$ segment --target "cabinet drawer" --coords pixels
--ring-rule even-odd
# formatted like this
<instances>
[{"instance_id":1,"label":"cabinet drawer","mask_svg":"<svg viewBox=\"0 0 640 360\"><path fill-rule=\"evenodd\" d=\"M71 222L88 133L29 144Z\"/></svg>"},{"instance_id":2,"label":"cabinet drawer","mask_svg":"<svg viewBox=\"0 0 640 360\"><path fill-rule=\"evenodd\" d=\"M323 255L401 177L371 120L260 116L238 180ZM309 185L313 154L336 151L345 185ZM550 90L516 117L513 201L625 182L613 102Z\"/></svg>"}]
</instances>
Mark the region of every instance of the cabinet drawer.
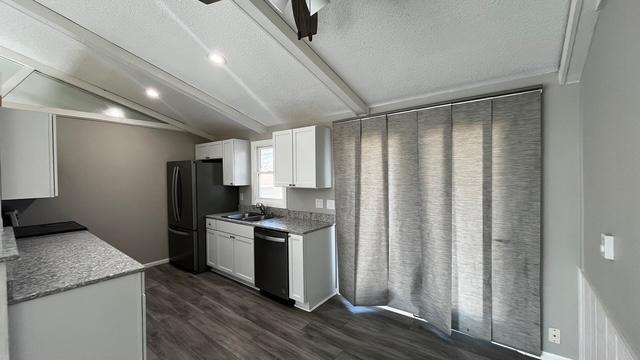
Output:
<instances>
[{"instance_id":1,"label":"cabinet drawer","mask_svg":"<svg viewBox=\"0 0 640 360\"><path fill-rule=\"evenodd\" d=\"M246 238L253 239L253 227L251 226L234 223L223 221L217 221L217 230L231 234L241 236Z\"/></svg>"},{"instance_id":2,"label":"cabinet drawer","mask_svg":"<svg viewBox=\"0 0 640 360\"><path fill-rule=\"evenodd\" d=\"M216 230L216 219L206 218L206 228L212 230Z\"/></svg>"}]
</instances>

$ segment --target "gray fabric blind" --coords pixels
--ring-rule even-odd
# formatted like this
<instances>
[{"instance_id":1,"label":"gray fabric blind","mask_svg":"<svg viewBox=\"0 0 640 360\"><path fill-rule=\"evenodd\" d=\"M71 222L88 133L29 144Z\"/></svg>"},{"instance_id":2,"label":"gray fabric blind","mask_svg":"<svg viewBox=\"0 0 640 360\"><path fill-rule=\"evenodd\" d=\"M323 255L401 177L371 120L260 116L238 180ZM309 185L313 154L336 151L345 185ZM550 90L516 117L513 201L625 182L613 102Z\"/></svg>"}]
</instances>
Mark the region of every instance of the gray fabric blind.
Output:
<instances>
[{"instance_id":1,"label":"gray fabric blind","mask_svg":"<svg viewBox=\"0 0 640 360\"><path fill-rule=\"evenodd\" d=\"M485 340L491 340L535 354L541 354L540 274L541 220L541 96L538 91L505 97L471 102L362 120L335 124L333 138L340 293L355 305L387 305L419 315L448 334L453 328Z\"/></svg>"},{"instance_id":2,"label":"gray fabric blind","mask_svg":"<svg viewBox=\"0 0 640 360\"><path fill-rule=\"evenodd\" d=\"M446 333L451 333L451 318L452 306L451 302L452 276L452 200L451 196L452 188L452 137L451 106L445 106L418 112L419 188L419 202L421 206L421 239L416 239L422 246L422 270L421 309L419 313L424 319Z\"/></svg>"},{"instance_id":3,"label":"gray fabric blind","mask_svg":"<svg viewBox=\"0 0 640 360\"><path fill-rule=\"evenodd\" d=\"M420 307L420 295L422 279L422 256L421 233L420 203L417 194L419 183L418 173L417 112L409 112L388 117L388 138L389 174L388 179L389 197L389 305L416 315Z\"/></svg>"},{"instance_id":4,"label":"gray fabric blind","mask_svg":"<svg viewBox=\"0 0 640 360\"><path fill-rule=\"evenodd\" d=\"M491 204L486 198L491 185L490 169L491 157L491 101L487 100L455 105L452 110L453 134L452 148L453 156L453 274L453 328L479 338L491 340L491 251L490 224L485 215L491 211Z\"/></svg>"},{"instance_id":5,"label":"gray fabric blind","mask_svg":"<svg viewBox=\"0 0 640 360\"><path fill-rule=\"evenodd\" d=\"M522 95L502 98L493 101L493 184L492 197L493 225L492 268L493 340L532 353L539 353L541 346L541 296L540 292L541 226L542 167L541 154L541 98L539 93L530 93Z\"/></svg>"}]
</instances>

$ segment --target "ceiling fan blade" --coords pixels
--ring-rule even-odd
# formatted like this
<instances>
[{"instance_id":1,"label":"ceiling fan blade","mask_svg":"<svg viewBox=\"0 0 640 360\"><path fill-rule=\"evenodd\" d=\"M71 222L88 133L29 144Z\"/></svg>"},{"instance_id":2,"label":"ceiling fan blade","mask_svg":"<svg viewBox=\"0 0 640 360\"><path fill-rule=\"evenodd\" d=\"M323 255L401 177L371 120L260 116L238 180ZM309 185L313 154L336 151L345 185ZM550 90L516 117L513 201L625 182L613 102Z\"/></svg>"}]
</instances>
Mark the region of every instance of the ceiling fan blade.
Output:
<instances>
[{"instance_id":1,"label":"ceiling fan blade","mask_svg":"<svg viewBox=\"0 0 640 360\"><path fill-rule=\"evenodd\" d=\"M284 11L289 0L269 0L270 3L281 12L285 12Z\"/></svg>"},{"instance_id":2,"label":"ceiling fan blade","mask_svg":"<svg viewBox=\"0 0 640 360\"><path fill-rule=\"evenodd\" d=\"M329 4L329 0L306 0L307 5L311 15L313 15L319 11L321 9L328 4Z\"/></svg>"}]
</instances>

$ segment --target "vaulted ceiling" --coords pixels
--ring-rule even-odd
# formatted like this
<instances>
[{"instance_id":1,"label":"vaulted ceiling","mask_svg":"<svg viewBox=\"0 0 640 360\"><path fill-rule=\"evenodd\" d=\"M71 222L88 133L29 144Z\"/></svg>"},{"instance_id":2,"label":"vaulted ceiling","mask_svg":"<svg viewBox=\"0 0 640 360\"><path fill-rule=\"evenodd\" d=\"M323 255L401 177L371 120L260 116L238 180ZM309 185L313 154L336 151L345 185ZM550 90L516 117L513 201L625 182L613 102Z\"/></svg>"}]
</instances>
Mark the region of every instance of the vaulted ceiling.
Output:
<instances>
[{"instance_id":1,"label":"vaulted ceiling","mask_svg":"<svg viewBox=\"0 0 640 360\"><path fill-rule=\"evenodd\" d=\"M350 117L374 107L398 108L434 93L486 83L528 77L558 71L569 11L569 0L512 1L508 0L334 0L320 11L318 33L311 42L304 40L321 64L314 69L276 35L246 8L262 0L223 0L207 6L196 0L122 0L100 1L71 0L3 0L0 4L0 54L14 53L120 96L215 136L263 131L272 126ZM317 69L327 65L326 71L347 91L339 91L318 74ZM290 6L282 14L269 7L269 11L284 19L283 24L294 27ZM223 66L215 66L207 58L211 52L222 53L228 62ZM146 87L157 88L162 96L157 101L143 95ZM363 111L345 99L345 93L365 105Z\"/></svg>"}]
</instances>

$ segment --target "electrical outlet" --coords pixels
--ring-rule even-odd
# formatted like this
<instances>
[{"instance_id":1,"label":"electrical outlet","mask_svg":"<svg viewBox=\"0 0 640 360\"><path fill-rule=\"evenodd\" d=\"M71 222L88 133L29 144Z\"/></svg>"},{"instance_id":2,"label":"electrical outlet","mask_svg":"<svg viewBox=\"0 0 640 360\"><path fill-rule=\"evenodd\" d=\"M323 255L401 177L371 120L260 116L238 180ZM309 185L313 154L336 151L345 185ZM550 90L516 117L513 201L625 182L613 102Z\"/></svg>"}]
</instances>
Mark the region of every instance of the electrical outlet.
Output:
<instances>
[{"instance_id":1,"label":"electrical outlet","mask_svg":"<svg viewBox=\"0 0 640 360\"><path fill-rule=\"evenodd\" d=\"M555 328L549 328L549 333L548 338L549 336L549 341L553 343L560 344L561 342L560 334L560 330Z\"/></svg>"},{"instance_id":2,"label":"electrical outlet","mask_svg":"<svg viewBox=\"0 0 640 360\"><path fill-rule=\"evenodd\" d=\"M239 195L239 200L242 201L244 197L244 193L242 192L240 192Z\"/></svg>"},{"instance_id":3,"label":"electrical outlet","mask_svg":"<svg viewBox=\"0 0 640 360\"><path fill-rule=\"evenodd\" d=\"M329 198L326 202L326 208L329 209L335 209L335 200L329 200Z\"/></svg>"},{"instance_id":4,"label":"electrical outlet","mask_svg":"<svg viewBox=\"0 0 640 360\"><path fill-rule=\"evenodd\" d=\"M316 199L315 202L315 207L318 208L322 208L324 207L323 203L323 199Z\"/></svg>"}]
</instances>

